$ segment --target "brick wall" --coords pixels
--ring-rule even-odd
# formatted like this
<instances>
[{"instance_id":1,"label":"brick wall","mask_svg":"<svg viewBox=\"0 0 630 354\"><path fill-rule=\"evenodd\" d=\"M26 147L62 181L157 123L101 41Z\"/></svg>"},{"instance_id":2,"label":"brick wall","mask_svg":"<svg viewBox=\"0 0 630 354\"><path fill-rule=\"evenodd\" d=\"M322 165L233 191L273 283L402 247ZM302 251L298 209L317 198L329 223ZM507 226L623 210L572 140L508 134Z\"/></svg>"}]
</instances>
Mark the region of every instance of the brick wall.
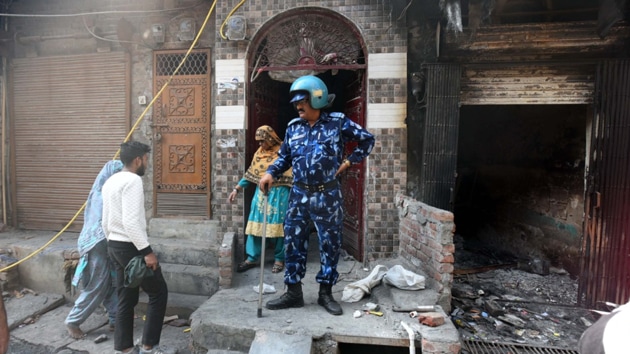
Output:
<instances>
[{"instance_id":1,"label":"brick wall","mask_svg":"<svg viewBox=\"0 0 630 354\"><path fill-rule=\"evenodd\" d=\"M454 215L450 212L432 207L399 193L396 197L396 204L400 217L400 241L399 249L400 256L419 268L427 275L427 282L441 294L438 303L444 308L446 312L450 312L451 290L453 279L455 246L453 240L455 230Z\"/></svg>"}]
</instances>

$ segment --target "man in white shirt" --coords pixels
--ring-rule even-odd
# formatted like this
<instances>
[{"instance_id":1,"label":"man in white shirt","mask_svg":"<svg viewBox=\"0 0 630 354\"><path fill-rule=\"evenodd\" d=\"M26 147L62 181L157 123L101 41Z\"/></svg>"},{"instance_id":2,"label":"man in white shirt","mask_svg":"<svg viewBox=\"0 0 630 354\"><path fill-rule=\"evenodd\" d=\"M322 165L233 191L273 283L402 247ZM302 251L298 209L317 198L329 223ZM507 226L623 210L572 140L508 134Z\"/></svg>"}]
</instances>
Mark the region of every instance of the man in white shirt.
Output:
<instances>
[{"instance_id":1,"label":"man in white shirt","mask_svg":"<svg viewBox=\"0 0 630 354\"><path fill-rule=\"evenodd\" d=\"M118 296L118 308L114 339L115 354L126 353L157 354L165 352L158 347L168 298L168 290L157 259L150 246L146 230L146 224L143 183L141 178L144 174L148 164L149 145L133 141L121 144L120 158L124 165L123 170L108 179L102 188L103 204L102 226L108 241L108 253L115 267ZM140 285L150 298L143 332L142 345L135 349L133 342L133 332L134 310L139 298L139 287L124 287L124 270L131 259L139 255L143 256L147 267L153 271L153 276L145 277Z\"/></svg>"}]
</instances>

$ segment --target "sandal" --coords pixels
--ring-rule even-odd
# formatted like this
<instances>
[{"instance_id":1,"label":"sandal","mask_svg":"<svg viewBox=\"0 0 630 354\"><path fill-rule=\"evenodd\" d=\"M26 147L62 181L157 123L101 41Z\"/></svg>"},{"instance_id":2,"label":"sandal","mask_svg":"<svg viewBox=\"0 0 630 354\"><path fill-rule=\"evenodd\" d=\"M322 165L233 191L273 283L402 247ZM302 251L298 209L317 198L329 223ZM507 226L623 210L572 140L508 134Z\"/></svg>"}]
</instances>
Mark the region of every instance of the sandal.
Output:
<instances>
[{"instance_id":1,"label":"sandal","mask_svg":"<svg viewBox=\"0 0 630 354\"><path fill-rule=\"evenodd\" d=\"M274 263L272 269L272 273L278 273L284 270L284 264L282 263Z\"/></svg>"},{"instance_id":2,"label":"sandal","mask_svg":"<svg viewBox=\"0 0 630 354\"><path fill-rule=\"evenodd\" d=\"M237 265L237 272L240 273L255 267L259 266L259 263L253 263L246 260L241 263Z\"/></svg>"}]
</instances>

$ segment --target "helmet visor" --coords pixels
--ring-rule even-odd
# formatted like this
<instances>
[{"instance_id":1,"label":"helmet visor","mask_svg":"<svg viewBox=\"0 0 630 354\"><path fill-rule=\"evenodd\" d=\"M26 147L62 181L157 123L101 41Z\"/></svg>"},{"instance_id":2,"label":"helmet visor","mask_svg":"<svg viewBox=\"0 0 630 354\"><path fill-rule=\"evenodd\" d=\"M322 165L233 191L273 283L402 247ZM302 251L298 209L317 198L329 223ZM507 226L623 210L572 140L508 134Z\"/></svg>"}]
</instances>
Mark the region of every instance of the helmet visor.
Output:
<instances>
[{"instance_id":1,"label":"helmet visor","mask_svg":"<svg viewBox=\"0 0 630 354\"><path fill-rule=\"evenodd\" d=\"M298 102L308 97L308 94L304 92L296 92L290 101L290 103L293 103Z\"/></svg>"}]
</instances>

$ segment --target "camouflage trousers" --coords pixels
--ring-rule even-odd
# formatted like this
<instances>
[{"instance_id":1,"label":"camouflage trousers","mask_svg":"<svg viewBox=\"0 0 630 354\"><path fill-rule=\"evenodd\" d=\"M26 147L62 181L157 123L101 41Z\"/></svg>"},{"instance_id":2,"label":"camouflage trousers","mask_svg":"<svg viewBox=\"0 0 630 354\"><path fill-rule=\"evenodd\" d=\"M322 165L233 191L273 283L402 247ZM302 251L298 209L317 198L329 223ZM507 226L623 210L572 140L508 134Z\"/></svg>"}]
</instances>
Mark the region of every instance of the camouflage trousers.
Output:
<instances>
[{"instance_id":1,"label":"camouflage trousers","mask_svg":"<svg viewBox=\"0 0 630 354\"><path fill-rule=\"evenodd\" d=\"M337 266L342 239L343 219L343 200L340 188L336 187L322 192L309 192L294 186L292 189L284 225L285 241L285 284L297 284L305 277L309 236L312 225L317 232L319 243L320 269L316 277L318 283L334 285L338 278Z\"/></svg>"}]
</instances>

